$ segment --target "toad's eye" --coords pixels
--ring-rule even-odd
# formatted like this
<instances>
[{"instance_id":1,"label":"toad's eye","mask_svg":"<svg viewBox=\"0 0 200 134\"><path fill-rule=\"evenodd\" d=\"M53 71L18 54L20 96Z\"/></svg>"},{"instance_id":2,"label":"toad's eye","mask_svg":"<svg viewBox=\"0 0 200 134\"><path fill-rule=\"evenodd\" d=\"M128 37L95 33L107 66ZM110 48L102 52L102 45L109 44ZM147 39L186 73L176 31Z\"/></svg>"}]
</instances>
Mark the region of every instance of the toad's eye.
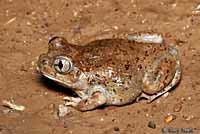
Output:
<instances>
[{"instance_id":1,"label":"toad's eye","mask_svg":"<svg viewBox=\"0 0 200 134\"><path fill-rule=\"evenodd\" d=\"M56 57L56 59L54 61L54 67L57 72L61 73L65 73L69 72L73 69L73 65L70 59L66 57L62 56L60 56Z\"/></svg>"}]
</instances>

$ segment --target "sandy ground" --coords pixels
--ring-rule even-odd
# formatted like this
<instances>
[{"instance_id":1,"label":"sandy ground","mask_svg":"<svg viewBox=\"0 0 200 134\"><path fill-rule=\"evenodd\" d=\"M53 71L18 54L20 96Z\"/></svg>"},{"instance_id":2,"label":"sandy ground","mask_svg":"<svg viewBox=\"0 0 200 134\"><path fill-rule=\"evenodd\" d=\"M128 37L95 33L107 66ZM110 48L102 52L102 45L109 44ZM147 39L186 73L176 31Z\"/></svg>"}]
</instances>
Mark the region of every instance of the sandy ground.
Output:
<instances>
[{"instance_id":1,"label":"sandy ground","mask_svg":"<svg viewBox=\"0 0 200 134\"><path fill-rule=\"evenodd\" d=\"M0 134L94 134L148 134L152 133L157 134L161 133L170 134L176 130L175 134L186 134L186 131L192 134L196 134L200 133L200 12L195 11L199 0L97 0L1 0L0 3ZM35 70L38 56L42 53L47 51L48 46L47 44L49 37L54 35L63 36L70 42L82 45L87 42L100 38L117 37L123 34L130 34L137 32L151 32L160 33L164 36L167 43L174 43L174 46L179 50L182 63L182 79L180 84L166 97L162 97L148 105L143 101L133 104L121 107L108 107L87 112L79 112L70 107L68 115L62 118L58 118L57 113L58 105L63 103L62 97L66 95L65 88L60 87L41 77ZM24 106L27 108L22 112L12 110L2 105L2 100L7 100ZM177 118L169 123L164 122L164 118L170 114ZM156 124L156 128L147 127L150 120Z\"/></svg>"}]
</instances>

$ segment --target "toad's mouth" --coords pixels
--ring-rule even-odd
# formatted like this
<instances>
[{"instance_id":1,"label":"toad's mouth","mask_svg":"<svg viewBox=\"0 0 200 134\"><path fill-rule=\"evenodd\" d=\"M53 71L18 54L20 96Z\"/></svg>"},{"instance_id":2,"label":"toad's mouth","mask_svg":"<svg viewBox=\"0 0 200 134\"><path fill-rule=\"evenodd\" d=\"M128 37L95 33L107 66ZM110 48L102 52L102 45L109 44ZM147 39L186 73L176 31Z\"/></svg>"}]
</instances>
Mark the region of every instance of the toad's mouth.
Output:
<instances>
[{"instance_id":1,"label":"toad's mouth","mask_svg":"<svg viewBox=\"0 0 200 134\"><path fill-rule=\"evenodd\" d=\"M42 75L51 80L52 80L61 85L68 88L72 87L72 85L70 81L65 80L61 80L54 77L53 75L42 72Z\"/></svg>"},{"instance_id":2,"label":"toad's mouth","mask_svg":"<svg viewBox=\"0 0 200 134\"><path fill-rule=\"evenodd\" d=\"M69 88L76 91L84 90L88 89L89 86L86 79L85 80L85 75L82 73L75 82L73 82L65 78L62 78L62 75L57 74L59 73L54 74L44 73L46 72L41 72L43 76L47 77L49 79L54 81L60 85L61 85L65 87ZM59 80L58 78L59 76Z\"/></svg>"}]
</instances>

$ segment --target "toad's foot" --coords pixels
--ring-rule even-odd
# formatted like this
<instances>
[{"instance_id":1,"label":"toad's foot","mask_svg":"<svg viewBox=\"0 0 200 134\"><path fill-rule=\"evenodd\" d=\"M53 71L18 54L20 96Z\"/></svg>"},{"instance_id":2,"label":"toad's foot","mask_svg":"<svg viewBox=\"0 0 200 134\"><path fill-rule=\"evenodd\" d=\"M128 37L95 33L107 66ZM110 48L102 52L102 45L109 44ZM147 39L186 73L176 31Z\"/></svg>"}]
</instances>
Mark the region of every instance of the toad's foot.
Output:
<instances>
[{"instance_id":1,"label":"toad's foot","mask_svg":"<svg viewBox=\"0 0 200 134\"><path fill-rule=\"evenodd\" d=\"M64 101L65 99L66 101L65 105L71 106L81 111L84 111L91 110L100 106L106 103L106 98L103 93L99 92L96 92L94 93L90 96L86 98L82 99L80 98L68 97L64 97Z\"/></svg>"},{"instance_id":2,"label":"toad's foot","mask_svg":"<svg viewBox=\"0 0 200 134\"><path fill-rule=\"evenodd\" d=\"M76 107L81 100L81 98L78 98L66 96L63 98L65 101L65 105L70 106Z\"/></svg>"},{"instance_id":3,"label":"toad's foot","mask_svg":"<svg viewBox=\"0 0 200 134\"><path fill-rule=\"evenodd\" d=\"M142 98L144 98L148 100L147 103L150 103L157 98L162 95L168 92L169 91L162 91L164 92L159 92L159 93L154 95L150 95L143 93L136 99L136 102L140 102L138 101Z\"/></svg>"}]
</instances>

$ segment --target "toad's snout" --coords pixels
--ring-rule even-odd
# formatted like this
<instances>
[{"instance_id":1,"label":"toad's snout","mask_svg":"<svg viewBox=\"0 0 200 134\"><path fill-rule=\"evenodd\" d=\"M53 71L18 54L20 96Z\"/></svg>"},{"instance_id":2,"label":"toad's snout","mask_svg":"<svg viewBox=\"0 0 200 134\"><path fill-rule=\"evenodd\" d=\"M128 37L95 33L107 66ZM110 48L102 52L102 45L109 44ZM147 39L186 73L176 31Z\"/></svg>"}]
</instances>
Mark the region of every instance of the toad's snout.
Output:
<instances>
[{"instance_id":1,"label":"toad's snout","mask_svg":"<svg viewBox=\"0 0 200 134\"><path fill-rule=\"evenodd\" d=\"M37 71L42 72L43 68L47 65L49 65L49 61L50 62L48 57L44 54L43 54L39 56L39 59L37 65Z\"/></svg>"}]
</instances>

